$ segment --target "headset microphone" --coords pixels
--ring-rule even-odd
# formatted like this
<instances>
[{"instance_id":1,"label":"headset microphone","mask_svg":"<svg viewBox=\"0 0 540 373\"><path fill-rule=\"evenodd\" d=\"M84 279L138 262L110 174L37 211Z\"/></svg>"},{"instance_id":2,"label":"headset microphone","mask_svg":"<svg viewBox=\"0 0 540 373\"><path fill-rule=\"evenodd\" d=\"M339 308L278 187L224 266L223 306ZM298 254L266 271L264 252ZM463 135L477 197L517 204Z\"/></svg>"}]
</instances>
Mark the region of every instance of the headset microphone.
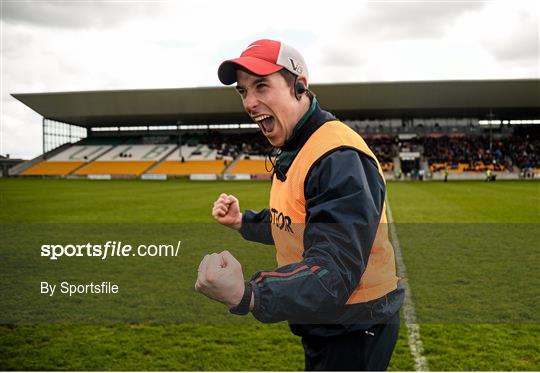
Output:
<instances>
[{"instance_id":1,"label":"headset microphone","mask_svg":"<svg viewBox=\"0 0 540 373\"><path fill-rule=\"evenodd\" d=\"M276 175L276 176L280 181L284 182L287 178L286 176L280 168L278 165L277 167L275 167L274 171Z\"/></svg>"},{"instance_id":2,"label":"headset microphone","mask_svg":"<svg viewBox=\"0 0 540 373\"><path fill-rule=\"evenodd\" d=\"M273 171L278 179L278 180L282 181L282 182L286 180L287 178L285 174L281 169L277 163L272 160L272 156L271 152L267 154L266 153L265 162L265 167L267 172L271 172ZM272 166L270 170L267 166L267 160L269 161Z\"/></svg>"}]
</instances>

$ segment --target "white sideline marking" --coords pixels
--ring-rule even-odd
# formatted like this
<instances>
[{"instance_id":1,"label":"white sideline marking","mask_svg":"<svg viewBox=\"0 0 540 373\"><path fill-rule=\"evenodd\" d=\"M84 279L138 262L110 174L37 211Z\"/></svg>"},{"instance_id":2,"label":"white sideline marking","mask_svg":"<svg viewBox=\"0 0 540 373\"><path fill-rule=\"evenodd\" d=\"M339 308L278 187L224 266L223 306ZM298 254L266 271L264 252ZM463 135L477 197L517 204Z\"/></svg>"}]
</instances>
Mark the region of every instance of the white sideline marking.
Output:
<instances>
[{"instance_id":1,"label":"white sideline marking","mask_svg":"<svg viewBox=\"0 0 540 373\"><path fill-rule=\"evenodd\" d=\"M423 355L423 345L420 336L419 326L417 322L415 310L411 295L411 290L406 277L406 269L396 231L393 222L393 216L388 202L387 200L386 207L390 234L390 238L393 244L397 267L398 276L406 280L401 282L405 292L405 297L403 307L403 313L406 324L408 337L408 342L415 365L415 371L428 371L429 369L428 363L426 359Z\"/></svg>"}]
</instances>

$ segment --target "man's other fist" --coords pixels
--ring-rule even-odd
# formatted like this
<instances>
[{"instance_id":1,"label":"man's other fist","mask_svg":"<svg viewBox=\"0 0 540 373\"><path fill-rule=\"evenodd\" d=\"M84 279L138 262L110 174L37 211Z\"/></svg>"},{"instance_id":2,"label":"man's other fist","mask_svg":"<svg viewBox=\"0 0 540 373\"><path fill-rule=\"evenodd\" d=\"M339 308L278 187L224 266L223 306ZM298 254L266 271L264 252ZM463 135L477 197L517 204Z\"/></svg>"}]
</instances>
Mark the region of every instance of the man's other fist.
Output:
<instances>
[{"instance_id":1,"label":"man's other fist","mask_svg":"<svg viewBox=\"0 0 540 373\"><path fill-rule=\"evenodd\" d=\"M230 308L237 306L242 299L244 293L245 287L244 279L241 264L227 251L206 255L201 262L199 266L197 280L195 284L195 289L212 299L216 300L225 304Z\"/></svg>"},{"instance_id":2,"label":"man's other fist","mask_svg":"<svg viewBox=\"0 0 540 373\"><path fill-rule=\"evenodd\" d=\"M227 226L236 230L240 230L242 223L242 213L240 212L240 208L238 199L232 195L228 195L223 192L219 197L214 203L212 211L212 216L221 224Z\"/></svg>"}]
</instances>

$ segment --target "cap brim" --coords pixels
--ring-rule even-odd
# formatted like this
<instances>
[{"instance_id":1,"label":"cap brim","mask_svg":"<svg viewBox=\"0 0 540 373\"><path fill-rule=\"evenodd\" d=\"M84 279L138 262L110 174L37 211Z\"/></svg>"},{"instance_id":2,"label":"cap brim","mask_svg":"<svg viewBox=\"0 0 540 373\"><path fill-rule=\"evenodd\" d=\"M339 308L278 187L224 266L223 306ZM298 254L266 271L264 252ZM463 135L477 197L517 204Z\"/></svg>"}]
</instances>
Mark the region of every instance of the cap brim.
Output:
<instances>
[{"instance_id":1,"label":"cap brim","mask_svg":"<svg viewBox=\"0 0 540 373\"><path fill-rule=\"evenodd\" d=\"M237 80L236 72L240 66L256 75L265 76L276 72L282 69L284 67L258 58L245 56L247 57L242 57L225 61L220 66L218 70L218 77L223 84L228 85L235 83Z\"/></svg>"}]
</instances>

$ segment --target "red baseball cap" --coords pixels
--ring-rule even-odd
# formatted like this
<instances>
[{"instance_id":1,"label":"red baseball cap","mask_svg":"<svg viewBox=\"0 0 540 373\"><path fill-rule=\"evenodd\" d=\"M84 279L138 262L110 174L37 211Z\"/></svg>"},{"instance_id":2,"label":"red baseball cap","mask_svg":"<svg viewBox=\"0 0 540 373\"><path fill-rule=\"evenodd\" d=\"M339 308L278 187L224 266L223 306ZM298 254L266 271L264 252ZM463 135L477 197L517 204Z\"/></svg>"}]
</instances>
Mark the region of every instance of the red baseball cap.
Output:
<instances>
[{"instance_id":1,"label":"red baseball cap","mask_svg":"<svg viewBox=\"0 0 540 373\"><path fill-rule=\"evenodd\" d=\"M219 67L218 72L218 77L223 84L228 85L235 83L237 81L236 74L237 69L241 66L256 75L265 76L276 72L284 68L288 70L295 75L308 77L308 70L302 55L295 49L281 42L267 39L261 39L252 43L244 50L239 58L224 61Z\"/></svg>"}]
</instances>

